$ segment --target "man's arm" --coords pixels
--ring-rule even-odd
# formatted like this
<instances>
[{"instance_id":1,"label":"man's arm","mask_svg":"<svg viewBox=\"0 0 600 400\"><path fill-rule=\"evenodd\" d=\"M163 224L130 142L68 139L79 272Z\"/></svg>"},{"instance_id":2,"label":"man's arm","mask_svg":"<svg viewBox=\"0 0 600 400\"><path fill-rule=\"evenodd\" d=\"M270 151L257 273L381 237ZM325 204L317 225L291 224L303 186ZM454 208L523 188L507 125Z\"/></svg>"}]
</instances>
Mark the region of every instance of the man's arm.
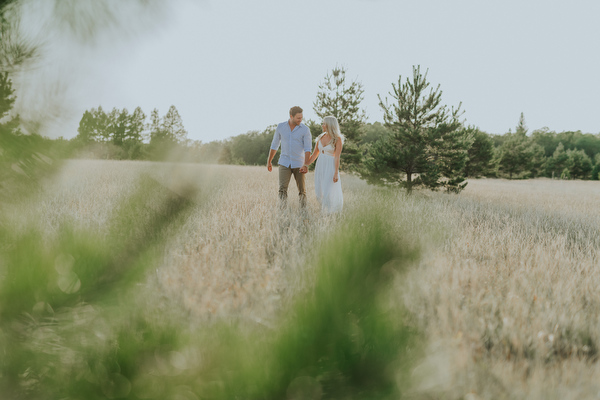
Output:
<instances>
[{"instance_id":1,"label":"man's arm","mask_svg":"<svg viewBox=\"0 0 600 400\"><path fill-rule=\"evenodd\" d=\"M269 172L273 171L272 170L272 160L274 157L277 151L277 150L270 149L267 166Z\"/></svg>"},{"instance_id":2,"label":"man's arm","mask_svg":"<svg viewBox=\"0 0 600 400\"><path fill-rule=\"evenodd\" d=\"M280 144L281 139L281 135L278 129L276 129L273 137L271 145L267 164L267 168L270 173L272 170L272 160L274 157Z\"/></svg>"},{"instance_id":3,"label":"man's arm","mask_svg":"<svg viewBox=\"0 0 600 400\"><path fill-rule=\"evenodd\" d=\"M308 171L308 167L311 156L310 152L305 152L305 158L304 165L300 168L300 172L303 173L307 173Z\"/></svg>"},{"instance_id":4,"label":"man's arm","mask_svg":"<svg viewBox=\"0 0 600 400\"><path fill-rule=\"evenodd\" d=\"M303 139L303 143L305 155L304 165L301 167L300 172L303 173L307 173L308 171L307 165L311 164L310 163L311 153L310 155L312 148L312 136L308 127L306 127L306 131L304 134Z\"/></svg>"}]
</instances>

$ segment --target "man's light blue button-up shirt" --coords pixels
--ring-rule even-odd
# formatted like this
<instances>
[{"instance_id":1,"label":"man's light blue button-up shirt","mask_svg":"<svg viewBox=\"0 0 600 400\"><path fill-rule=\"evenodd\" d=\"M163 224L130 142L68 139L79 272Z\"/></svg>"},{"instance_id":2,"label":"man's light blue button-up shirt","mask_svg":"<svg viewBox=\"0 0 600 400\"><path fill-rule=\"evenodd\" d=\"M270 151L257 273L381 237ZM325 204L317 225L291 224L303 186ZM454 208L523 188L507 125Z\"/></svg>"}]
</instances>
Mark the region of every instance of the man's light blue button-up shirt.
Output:
<instances>
[{"instance_id":1,"label":"man's light blue button-up shirt","mask_svg":"<svg viewBox=\"0 0 600 400\"><path fill-rule=\"evenodd\" d=\"M278 162L279 165L292 168L299 168L303 166L305 161L305 152L311 152L312 146L312 137L309 128L302 123L291 130L288 121L279 123L275 131L271 145L271 150L277 150L281 143L281 153Z\"/></svg>"}]
</instances>

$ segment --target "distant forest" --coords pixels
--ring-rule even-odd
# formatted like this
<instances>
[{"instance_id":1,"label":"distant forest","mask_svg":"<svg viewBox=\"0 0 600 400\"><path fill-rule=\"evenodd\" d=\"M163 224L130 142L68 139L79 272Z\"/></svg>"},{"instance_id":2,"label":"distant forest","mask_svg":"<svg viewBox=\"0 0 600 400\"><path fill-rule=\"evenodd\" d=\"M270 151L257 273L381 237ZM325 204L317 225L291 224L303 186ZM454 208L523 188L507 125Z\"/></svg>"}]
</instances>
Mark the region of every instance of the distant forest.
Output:
<instances>
[{"instance_id":1,"label":"distant forest","mask_svg":"<svg viewBox=\"0 0 600 400\"><path fill-rule=\"evenodd\" d=\"M77 136L69 140L62 138L51 140L40 136L35 140L45 143L58 156L77 158L148 160L161 160L168 156L168 151L179 151L179 160L198 163L249 165L266 165L269 148L274 132L275 124L261 131L251 131L228 139L204 143L187 138L187 133L175 106L171 107L161 119L156 109L152 111L150 124L146 122L146 116L138 106L131 114L125 109L114 109L106 114L100 107L85 112L80 123ZM599 179L600 165L600 135L575 131L556 132L544 127L528 132L522 115L515 129L501 135L487 133L475 127L467 126L461 128L473 137L473 143L469 150L464 172L466 177L497 177L515 179L546 177L558 179ZM374 143L390 134L390 129L380 122L360 124L357 145L363 152ZM315 138L321 133L321 125L313 121L306 122Z\"/></svg>"},{"instance_id":2,"label":"distant forest","mask_svg":"<svg viewBox=\"0 0 600 400\"><path fill-rule=\"evenodd\" d=\"M185 161L201 163L248 165L266 165L269 147L275 130L275 124L262 131L252 131L224 140L205 143L188 139L180 117L175 107L171 106L166 115L160 118L156 109L152 111L150 123L146 123L143 111L137 107L131 115L126 109L104 113L101 107L85 112L80 123L78 137L65 142L75 157L90 158L157 160L165 156L165 149L170 146L185 150ZM589 179L598 180L600 169L600 135L575 131L566 131L558 133L545 127L528 133L522 113L515 130L501 135L487 133L475 127L466 126L461 129L473 137L473 143L469 150L464 172L467 177L499 177L515 179L542 177L565 179ZM383 123L361 123L358 129L357 142L359 149L363 152L375 142L390 135L390 130ZM321 125L313 121L307 121L314 138L321 133Z\"/></svg>"},{"instance_id":3,"label":"distant forest","mask_svg":"<svg viewBox=\"0 0 600 400\"><path fill-rule=\"evenodd\" d=\"M523 125L519 125L514 132L510 131L502 135L489 134L475 127L464 127L474 138L473 144L468 151L468 158L465 168L465 176L470 177L499 177L517 179L543 177L566 179L589 179L598 180L600 169L600 135L575 131L555 132L545 128L534 130L529 135ZM248 165L265 165L274 127L271 127L262 132L252 131L224 141L206 143L200 147L211 148L212 157L208 157L202 162ZM359 130L360 146L364 150L383 136L389 135L389 130L380 122L362 124ZM320 133L320 124L312 123L310 127L314 137Z\"/></svg>"},{"instance_id":4,"label":"distant forest","mask_svg":"<svg viewBox=\"0 0 600 400\"><path fill-rule=\"evenodd\" d=\"M435 189L444 183L449 191L459 192L463 186L460 180L470 177L495 177L513 179L544 177L559 179L600 179L600 135L578 131L555 132L545 127L529 132L522 112L514 130L500 135L491 134L460 122L458 108L451 116L439 100L442 92L432 92L430 100L422 101L429 84L419 68L414 67L413 80L419 84L419 93L410 92L416 88L398 79L398 86L392 84L396 94L391 103L381 100L380 104L384 111L384 122L367 123L364 110L360 109L363 91L361 82L347 82L344 68L334 68L320 86L313 108L319 119L329 114L337 117L346 139L341 162L342 170L356 172L371 182L385 184L400 182L410 188L414 183ZM172 105L162 117L157 109L152 110L149 118L139 106L133 112L115 108L107 113L101 106L84 111L79 124L77 136L71 139L60 138L52 140L34 133L25 135L21 132L19 117L9 115L16 98L8 72L0 75L0 137L3 143L4 175L29 176L35 165L48 163L51 158L79 158L137 160L175 160L182 162L247 165L266 165L275 125L268 126L262 131L251 131L223 140L204 143L190 139L177 108ZM405 117L414 109L419 109L417 114L439 122L433 127L425 118L415 127L414 121ZM321 133L321 124L310 119L307 123L314 138ZM412 98L416 104L406 108ZM413 183L410 179L411 173L416 177Z\"/></svg>"}]
</instances>

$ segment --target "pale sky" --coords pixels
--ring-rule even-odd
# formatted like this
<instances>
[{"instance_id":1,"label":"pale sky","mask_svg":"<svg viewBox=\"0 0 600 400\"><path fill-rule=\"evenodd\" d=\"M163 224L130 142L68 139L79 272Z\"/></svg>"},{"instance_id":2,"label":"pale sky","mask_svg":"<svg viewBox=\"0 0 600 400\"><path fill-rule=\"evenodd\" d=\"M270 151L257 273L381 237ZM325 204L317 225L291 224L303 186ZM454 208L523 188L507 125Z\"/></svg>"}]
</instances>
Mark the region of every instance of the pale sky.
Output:
<instances>
[{"instance_id":1,"label":"pale sky","mask_svg":"<svg viewBox=\"0 0 600 400\"><path fill-rule=\"evenodd\" d=\"M54 43L47 52L53 61L40 66L48 83L57 77L55 85L65 98L61 120L47 129L47 136L73 138L83 111L101 105L105 109L141 106L148 116L155 106L163 116L171 104L177 106L190 139L206 142L223 139L287 120L290 106L298 105L304 108L305 119L317 119L312 107L320 83L333 66L345 66L349 79L361 81L365 89L363 106L370 122L383 121L377 95L388 96L392 83L411 75L413 64L429 70L428 79L434 85L441 84L443 103L453 107L462 101L466 122L490 133L503 133L515 127L522 111L530 131L547 126L553 131L580 130L586 133L600 133L600 23L600 0L510 0L494 1L472 0L314 0L298 1L276 0L231 0L207 1L171 0L162 20L148 26L138 35L125 35L116 42L108 38L87 49L70 42ZM36 98L31 90L22 92L29 105Z\"/></svg>"}]
</instances>

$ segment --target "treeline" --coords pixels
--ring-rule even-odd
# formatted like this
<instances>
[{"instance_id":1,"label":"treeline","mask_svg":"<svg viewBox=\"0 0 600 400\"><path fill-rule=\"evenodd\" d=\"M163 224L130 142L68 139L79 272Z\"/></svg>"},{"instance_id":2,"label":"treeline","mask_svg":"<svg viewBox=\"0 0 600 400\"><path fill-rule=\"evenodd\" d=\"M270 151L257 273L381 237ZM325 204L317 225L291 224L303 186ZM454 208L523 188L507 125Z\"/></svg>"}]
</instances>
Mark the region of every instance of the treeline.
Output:
<instances>
[{"instance_id":1,"label":"treeline","mask_svg":"<svg viewBox=\"0 0 600 400\"><path fill-rule=\"evenodd\" d=\"M392 85L391 98L380 99L380 105L384 112L384 122L367 123L365 111L360 106L364 92L361 82L347 81L345 69L335 67L319 87L313 109L319 118L329 115L336 115L345 138L340 168L356 173L371 183L404 187L410 190L418 186L458 193L465 187L465 177L494 177L516 179L547 177L557 179L600 179L600 135L577 131L555 132L543 127L529 133L522 113L515 130L501 135L491 134L460 122L460 106L449 108L441 102L439 86L432 90L425 74L417 67L413 67L413 75ZM35 134L24 135L21 131L19 117L9 115L15 99L8 73L0 74L0 117L6 175L27 174L28 167L45 160L36 154L47 154L54 158L81 158L162 160L175 153L177 161L247 165L266 165L270 145L276 126L272 125L261 131L252 131L224 140L206 143L190 140L176 107L172 105L163 117L154 108L149 119L139 106L131 113L125 108L106 112L101 106L83 112L76 138L51 140ZM15 163L8 149L28 148L32 156ZM314 138L321 133L320 120L307 123Z\"/></svg>"},{"instance_id":2,"label":"treeline","mask_svg":"<svg viewBox=\"0 0 600 400\"><path fill-rule=\"evenodd\" d=\"M186 154L185 159L190 162L247 165L266 165L269 148L276 125L272 125L261 131L252 131L224 140L205 143L189 140L176 106L171 106L168 112L161 118L155 108L151 114L150 123L146 123L146 116L139 106L130 114L127 109L114 109L107 113L100 107L85 111L80 123L77 137L70 142L62 139L55 141L54 148L61 149L71 148L78 151L77 156L114 159L159 159L164 156L165 148L179 146ZM463 135L472 138L463 173L467 177L494 177L516 179L543 177L559 179L599 179L600 167L600 135L576 131L554 132L545 127L528 133L523 113L514 131L500 135L487 133L475 127L462 126ZM374 143L390 135L391 130L380 122L370 123L358 123L352 136L356 154L364 155ZM321 124L310 120L306 122L315 138L321 133ZM38 141L50 141L39 136ZM67 154L67 149L59 152Z\"/></svg>"},{"instance_id":3,"label":"treeline","mask_svg":"<svg viewBox=\"0 0 600 400\"><path fill-rule=\"evenodd\" d=\"M533 131L529 134L524 125L524 119L522 119L514 132L510 131L501 135L487 133L475 127L467 126L462 128L466 136L472 137L472 144L469 149L464 171L465 177L490 177L516 179L543 177L559 179L589 179L598 180L600 171L600 135L575 131L554 132L545 127ZM252 131L221 141L215 141L199 145L194 151L196 162L248 165L266 165L268 151L273 135L275 126L271 126L262 131ZM370 146L381 138L390 135L390 130L380 122L361 124L358 129L357 143L361 153L365 153ZM309 120L307 124L315 137L320 133L321 125Z\"/></svg>"},{"instance_id":4,"label":"treeline","mask_svg":"<svg viewBox=\"0 0 600 400\"><path fill-rule=\"evenodd\" d=\"M459 192L465 186L464 179L470 177L495 177L513 179L544 177L559 179L599 179L600 165L600 135L577 131L557 132L544 128L529 133L522 113L515 129L501 135L491 134L460 122L461 106L449 108L441 102L441 91L439 87L431 89L426 73L422 73L419 67L413 67L413 75L392 84L391 98L380 98L380 106L384 112L384 122L366 123L366 112L361 107L364 89L360 82L347 80L345 68L337 67L329 72L319 86L313 108L318 119L330 114L336 117L346 138L341 163L343 170L355 172L372 183L404 186L410 190L414 185L435 189L443 187L448 191ZM160 118L156 109L152 111L149 124L143 111L138 106L131 115L126 109L105 113L101 107L84 112L75 140L87 153L82 156L118 159L162 159L169 148L179 148L184 155L178 159L192 162L249 165L266 165L268 152L276 125L272 125L261 131L252 131L224 140L205 143L189 140L176 108L172 105L166 115ZM321 133L321 122L308 120L307 124L314 138Z\"/></svg>"},{"instance_id":5,"label":"treeline","mask_svg":"<svg viewBox=\"0 0 600 400\"><path fill-rule=\"evenodd\" d=\"M126 108L120 109L114 108L108 113L103 110L101 106L85 111L79 124L77 137L73 141L73 149L76 156L83 157L117 159L163 159L168 152L178 148L184 149L193 144L187 139L187 133L178 110L173 104L162 118L156 108L151 113L149 122L146 121L147 116L139 106L131 114Z\"/></svg>"},{"instance_id":6,"label":"treeline","mask_svg":"<svg viewBox=\"0 0 600 400\"><path fill-rule=\"evenodd\" d=\"M514 132L510 131L502 135L489 135L477 129L470 128L475 138L474 142L469 152L469 160L466 167L467 176L475 177L479 176L498 177L513 179L544 177L559 179L587 179L598 180L600 169L600 135L575 131L554 132L545 127L528 133L523 113Z\"/></svg>"},{"instance_id":7,"label":"treeline","mask_svg":"<svg viewBox=\"0 0 600 400\"><path fill-rule=\"evenodd\" d=\"M229 139L198 144L196 148L191 149L194 155L194 161L204 163L213 163L243 165L266 165L270 146L275 132L276 125L272 125L261 131L255 130L229 138ZM361 125L358 130L357 138L359 145L365 146L374 141L379 137L387 133L386 129L379 121L373 124L367 123ZM304 122L309 127L314 140L322 132L321 124L311 120ZM280 151L279 149L275 158L277 161Z\"/></svg>"},{"instance_id":8,"label":"treeline","mask_svg":"<svg viewBox=\"0 0 600 400\"><path fill-rule=\"evenodd\" d=\"M255 130L229 138L229 139L204 143L196 142L194 147L190 148L193 160L202 163L213 163L241 165L266 165L270 146L275 132L276 125L272 125L261 131ZM387 134L388 130L379 122L372 123L364 123L358 127L356 138L359 147L364 148L369 144L375 141L382 136ZM322 129L321 124L311 120L304 122L310 129L313 139L322 133ZM279 149L274 159L277 160L280 153Z\"/></svg>"}]
</instances>

